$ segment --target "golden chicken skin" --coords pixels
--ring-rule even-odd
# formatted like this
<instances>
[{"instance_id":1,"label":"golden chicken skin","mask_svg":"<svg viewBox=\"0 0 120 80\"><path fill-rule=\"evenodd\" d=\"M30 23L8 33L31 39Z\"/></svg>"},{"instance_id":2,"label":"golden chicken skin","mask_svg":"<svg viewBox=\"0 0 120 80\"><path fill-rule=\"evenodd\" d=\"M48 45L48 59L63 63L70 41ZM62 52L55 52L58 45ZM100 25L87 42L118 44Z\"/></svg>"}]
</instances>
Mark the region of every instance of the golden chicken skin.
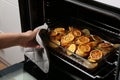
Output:
<instances>
[{"instance_id":1,"label":"golden chicken skin","mask_svg":"<svg viewBox=\"0 0 120 80\"><path fill-rule=\"evenodd\" d=\"M96 48L100 49L103 53L103 55L105 55L110 52L113 48L113 47L110 43L104 42L97 45L99 46Z\"/></svg>"},{"instance_id":2,"label":"golden chicken skin","mask_svg":"<svg viewBox=\"0 0 120 80\"><path fill-rule=\"evenodd\" d=\"M87 45L88 45L92 48L95 48L97 46L97 42L95 41L90 41L92 42L88 42Z\"/></svg>"},{"instance_id":3,"label":"golden chicken skin","mask_svg":"<svg viewBox=\"0 0 120 80\"><path fill-rule=\"evenodd\" d=\"M61 35L65 33L65 29L60 27L61 28L56 28L53 30L51 30L50 35L51 36L57 36L58 34L62 34Z\"/></svg>"},{"instance_id":4,"label":"golden chicken skin","mask_svg":"<svg viewBox=\"0 0 120 80\"><path fill-rule=\"evenodd\" d=\"M98 46L99 48L103 48L112 47L112 45L111 44L106 42L106 44L104 41L102 44L101 42Z\"/></svg>"},{"instance_id":5,"label":"golden chicken skin","mask_svg":"<svg viewBox=\"0 0 120 80\"><path fill-rule=\"evenodd\" d=\"M60 41L56 40L57 39L52 39L50 43L49 41L49 46L51 46L53 48L58 48L60 46L57 46L60 45ZM56 45L56 44L57 44L57 45Z\"/></svg>"},{"instance_id":6,"label":"golden chicken skin","mask_svg":"<svg viewBox=\"0 0 120 80\"><path fill-rule=\"evenodd\" d=\"M76 43L77 44L81 45L86 43L90 42L90 39L89 38L85 36L80 36L82 37L77 38Z\"/></svg>"},{"instance_id":7,"label":"golden chicken skin","mask_svg":"<svg viewBox=\"0 0 120 80\"><path fill-rule=\"evenodd\" d=\"M79 45L76 51L76 54L82 57L85 57L89 55L88 53L91 49L92 48L88 45Z\"/></svg>"},{"instance_id":8,"label":"golden chicken skin","mask_svg":"<svg viewBox=\"0 0 120 80\"><path fill-rule=\"evenodd\" d=\"M61 37L61 41L59 42L61 42L61 46L66 46L67 45L74 40L74 36L70 31L69 33Z\"/></svg>"},{"instance_id":9,"label":"golden chicken skin","mask_svg":"<svg viewBox=\"0 0 120 80\"><path fill-rule=\"evenodd\" d=\"M104 42L102 41L104 40L100 37L96 35L92 35L92 37L91 35L92 39L98 43Z\"/></svg>"},{"instance_id":10,"label":"golden chicken skin","mask_svg":"<svg viewBox=\"0 0 120 80\"><path fill-rule=\"evenodd\" d=\"M95 62L101 59L103 55L102 51L97 49L96 50L92 50L89 55L88 60L91 62Z\"/></svg>"},{"instance_id":11,"label":"golden chicken skin","mask_svg":"<svg viewBox=\"0 0 120 80\"><path fill-rule=\"evenodd\" d=\"M72 32L75 37L81 36L82 34L82 33L79 29L71 27L69 27L69 32Z\"/></svg>"}]
</instances>

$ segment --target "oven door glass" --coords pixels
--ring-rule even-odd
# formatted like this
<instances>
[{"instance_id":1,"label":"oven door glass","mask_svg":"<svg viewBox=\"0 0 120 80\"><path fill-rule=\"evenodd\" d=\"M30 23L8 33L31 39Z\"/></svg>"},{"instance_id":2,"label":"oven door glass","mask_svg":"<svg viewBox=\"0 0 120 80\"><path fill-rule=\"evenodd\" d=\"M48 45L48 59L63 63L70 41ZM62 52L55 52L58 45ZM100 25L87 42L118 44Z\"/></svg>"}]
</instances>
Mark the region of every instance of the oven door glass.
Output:
<instances>
[{"instance_id":1,"label":"oven door glass","mask_svg":"<svg viewBox=\"0 0 120 80\"><path fill-rule=\"evenodd\" d=\"M23 64L24 63L20 63L16 64L5 69L0 71L0 80L38 80L27 72L25 70L24 72Z\"/></svg>"}]
</instances>

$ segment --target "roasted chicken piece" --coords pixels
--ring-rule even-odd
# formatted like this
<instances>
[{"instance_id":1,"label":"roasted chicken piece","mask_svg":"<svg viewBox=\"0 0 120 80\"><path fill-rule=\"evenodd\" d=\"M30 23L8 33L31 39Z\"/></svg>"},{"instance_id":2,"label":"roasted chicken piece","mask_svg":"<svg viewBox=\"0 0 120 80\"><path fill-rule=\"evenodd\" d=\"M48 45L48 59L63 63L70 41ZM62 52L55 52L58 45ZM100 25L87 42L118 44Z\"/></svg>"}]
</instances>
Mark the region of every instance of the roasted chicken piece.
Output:
<instances>
[{"instance_id":1,"label":"roasted chicken piece","mask_svg":"<svg viewBox=\"0 0 120 80\"><path fill-rule=\"evenodd\" d=\"M102 51L97 49L96 50L92 50L89 55L88 60L91 62L96 62L96 61L101 59L103 55Z\"/></svg>"},{"instance_id":2,"label":"roasted chicken piece","mask_svg":"<svg viewBox=\"0 0 120 80\"><path fill-rule=\"evenodd\" d=\"M72 27L69 27L69 32L72 32L75 37L81 36L82 34L80 30Z\"/></svg>"},{"instance_id":3,"label":"roasted chicken piece","mask_svg":"<svg viewBox=\"0 0 120 80\"><path fill-rule=\"evenodd\" d=\"M78 38L77 39L75 43L80 45L90 42L90 39L86 36L82 36Z\"/></svg>"},{"instance_id":4,"label":"roasted chicken piece","mask_svg":"<svg viewBox=\"0 0 120 80\"><path fill-rule=\"evenodd\" d=\"M65 33L65 29L63 28L54 28L56 29L52 30L51 29L50 36L57 36L58 34L62 34L61 35Z\"/></svg>"},{"instance_id":5,"label":"roasted chicken piece","mask_svg":"<svg viewBox=\"0 0 120 80\"><path fill-rule=\"evenodd\" d=\"M61 46L66 46L67 45L74 40L74 36L70 31L69 33L61 37L61 41L59 42L61 42Z\"/></svg>"},{"instance_id":6,"label":"roasted chicken piece","mask_svg":"<svg viewBox=\"0 0 120 80\"><path fill-rule=\"evenodd\" d=\"M88 42L87 45L88 45L92 48L96 47L97 46L97 42L95 41L90 41L92 42Z\"/></svg>"},{"instance_id":7,"label":"roasted chicken piece","mask_svg":"<svg viewBox=\"0 0 120 80\"><path fill-rule=\"evenodd\" d=\"M68 52L67 50L67 55L72 55L72 51L74 53L76 49L76 45L74 44L70 44L68 48L67 47ZM71 51L71 52L70 53L70 51Z\"/></svg>"},{"instance_id":8,"label":"roasted chicken piece","mask_svg":"<svg viewBox=\"0 0 120 80\"><path fill-rule=\"evenodd\" d=\"M88 53L91 49L92 48L88 45L79 45L76 51L76 54L82 57L85 57L89 55Z\"/></svg>"},{"instance_id":9,"label":"roasted chicken piece","mask_svg":"<svg viewBox=\"0 0 120 80\"><path fill-rule=\"evenodd\" d=\"M104 41L102 44L101 42L98 46L99 48L103 48L112 47L112 45L111 44L106 42L106 44Z\"/></svg>"},{"instance_id":10,"label":"roasted chicken piece","mask_svg":"<svg viewBox=\"0 0 120 80\"><path fill-rule=\"evenodd\" d=\"M57 39L52 39L50 43L49 41L49 46L51 46L53 48L58 48L60 46L57 46L60 45L60 41L56 40ZM54 43L55 43L55 44L54 45ZM57 45L56 45L56 44L57 44Z\"/></svg>"},{"instance_id":11,"label":"roasted chicken piece","mask_svg":"<svg viewBox=\"0 0 120 80\"><path fill-rule=\"evenodd\" d=\"M92 37L91 35L92 39L98 43L104 42L103 41L103 39L96 35L92 35Z\"/></svg>"},{"instance_id":12,"label":"roasted chicken piece","mask_svg":"<svg viewBox=\"0 0 120 80\"><path fill-rule=\"evenodd\" d=\"M54 36L55 39L60 40L62 39L60 38L64 35L63 34L59 34L56 36Z\"/></svg>"},{"instance_id":13,"label":"roasted chicken piece","mask_svg":"<svg viewBox=\"0 0 120 80\"><path fill-rule=\"evenodd\" d=\"M103 55L105 55L110 52L113 48L113 47L110 43L104 42L102 43L100 43L97 48L101 50L103 53Z\"/></svg>"},{"instance_id":14,"label":"roasted chicken piece","mask_svg":"<svg viewBox=\"0 0 120 80\"><path fill-rule=\"evenodd\" d=\"M80 30L76 29L74 29L73 34L75 37L81 36L81 34L82 34Z\"/></svg>"}]
</instances>

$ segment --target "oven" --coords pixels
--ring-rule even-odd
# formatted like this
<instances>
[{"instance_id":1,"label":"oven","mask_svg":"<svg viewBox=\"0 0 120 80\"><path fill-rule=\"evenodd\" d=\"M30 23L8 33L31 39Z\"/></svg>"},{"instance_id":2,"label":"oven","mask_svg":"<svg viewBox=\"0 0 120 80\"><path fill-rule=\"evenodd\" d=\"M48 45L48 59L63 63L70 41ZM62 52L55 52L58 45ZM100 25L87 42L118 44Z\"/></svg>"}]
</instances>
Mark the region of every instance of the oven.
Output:
<instances>
[{"instance_id":1,"label":"oven","mask_svg":"<svg viewBox=\"0 0 120 80\"><path fill-rule=\"evenodd\" d=\"M62 27L66 28L69 26L73 26L77 28L80 28L85 29L83 28L89 29L92 34L97 35L104 39L105 40L114 44L118 43L119 45L120 41L120 27L119 29L120 23L120 9L112 6L107 5L97 2L90 0L42 0L19 0L20 11L21 21L21 27L23 32L24 32L30 29L34 30L33 29L45 23L49 26L50 29L54 28L58 26L62 26ZM57 50L47 46L48 53L50 54L50 72L47 74L44 73L36 67L34 63L32 63L26 56L25 69L26 70L30 71L30 69L33 69L32 74L35 76L40 74L44 77L48 77L52 78L52 80L56 79L58 80L58 78L64 80L64 79L75 80L118 80L119 78L119 73L120 65L119 67L120 61L119 63L120 56L119 58L120 51L119 46L102 60L97 68L91 70L87 69L82 65L80 64L78 60L72 59L71 58L67 56L62 54L61 50ZM38 80L39 80L39 77L37 76ZM46 79L48 78L43 78Z\"/></svg>"}]
</instances>

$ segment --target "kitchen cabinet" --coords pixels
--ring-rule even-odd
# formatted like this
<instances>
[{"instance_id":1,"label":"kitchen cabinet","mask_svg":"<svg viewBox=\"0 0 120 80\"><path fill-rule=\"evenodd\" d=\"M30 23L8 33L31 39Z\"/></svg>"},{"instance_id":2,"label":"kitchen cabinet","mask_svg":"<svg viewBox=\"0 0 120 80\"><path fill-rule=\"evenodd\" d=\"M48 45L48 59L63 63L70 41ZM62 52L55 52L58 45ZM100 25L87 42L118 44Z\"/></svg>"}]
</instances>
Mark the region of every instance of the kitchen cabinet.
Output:
<instances>
[{"instance_id":1,"label":"kitchen cabinet","mask_svg":"<svg viewBox=\"0 0 120 80\"><path fill-rule=\"evenodd\" d=\"M19 13L18 0L0 0L0 30L4 32L21 32L20 16ZM6 64L12 65L16 63L20 62L24 60L24 55L23 51L21 47L15 46L17 47L13 47L2 50L3 53L0 54L0 59L2 59L6 62L8 63Z\"/></svg>"}]
</instances>

